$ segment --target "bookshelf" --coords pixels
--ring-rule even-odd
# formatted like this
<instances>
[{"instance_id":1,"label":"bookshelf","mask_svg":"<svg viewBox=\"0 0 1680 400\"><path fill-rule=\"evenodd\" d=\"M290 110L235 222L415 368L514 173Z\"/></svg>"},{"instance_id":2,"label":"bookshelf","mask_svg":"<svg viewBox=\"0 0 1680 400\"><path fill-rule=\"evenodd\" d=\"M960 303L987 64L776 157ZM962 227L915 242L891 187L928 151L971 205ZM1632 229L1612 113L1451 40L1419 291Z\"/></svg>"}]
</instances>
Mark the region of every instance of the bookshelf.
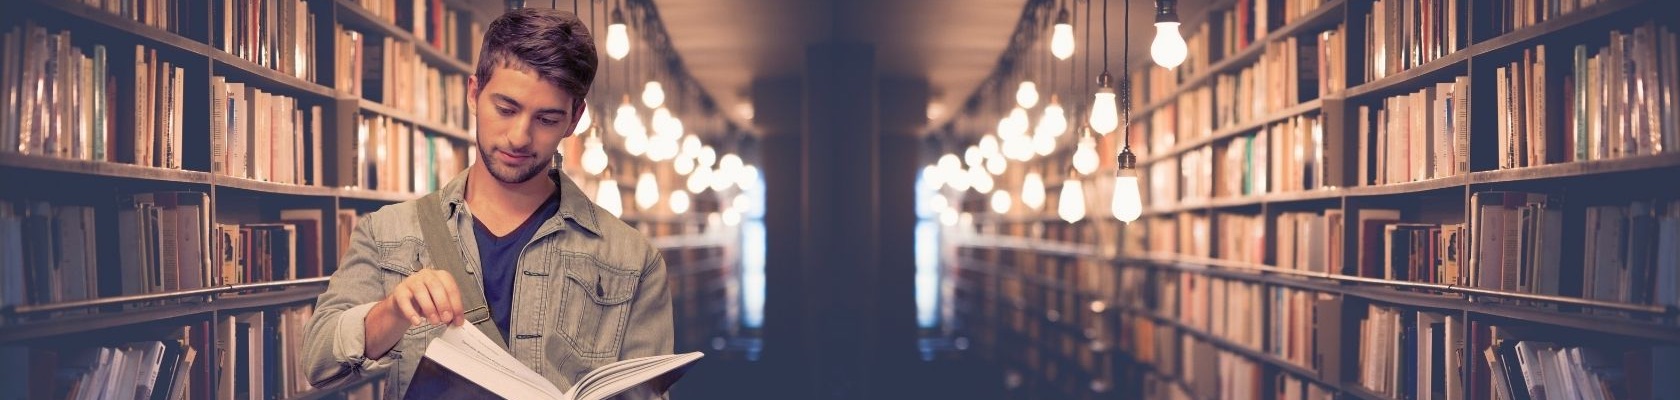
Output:
<instances>
[{"instance_id":1,"label":"bookshelf","mask_svg":"<svg viewBox=\"0 0 1680 400\"><path fill-rule=\"evenodd\" d=\"M1099 262L1111 271L1088 297L1106 301L1116 351L1112 378L1150 398L1491 398L1490 360L1524 373L1510 346L1541 346L1547 351L1595 353L1636 379L1611 384L1622 396L1676 389L1641 377L1670 375L1634 353L1671 357L1680 340L1680 305L1667 298L1674 261L1644 250L1672 214L1679 191L1664 183L1680 169L1671 117L1644 115L1631 94L1619 114L1584 108L1578 97L1582 61L1620 50L1648 86L1673 91L1673 70L1653 67L1674 58L1674 20L1652 16L1676 13L1672 2L1625 0L1584 2L1327 0L1287 21L1272 15L1246 46L1230 46L1230 14L1263 3L1276 10L1288 1L1222 1L1185 18L1191 59L1176 72L1151 66L1131 74L1136 100L1132 146L1139 156L1146 204L1142 219L1126 227L1101 214L1071 225L1030 212L988 216L986 202L963 202L976 221L948 244L960 255L947 269L957 275L958 310L977 342L1016 343L980 330L1018 331L1017 340L1054 340L1029 334L1067 323L1038 320L1036 328L993 322L986 302L1011 296L1014 284L1073 292L1090 278L1056 275L1052 266L1071 260ZM1328 31L1349 40L1318 42L1339 75L1299 71L1300 97L1242 118L1206 109L1249 100L1213 88L1266 61L1269 53ZM1262 347L1248 346L1196 321L1232 313L1213 305L1230 295L1206 287L1257 287L1264 293L1307 293L1322 300L1308 315L1334 316L1332 323L1304 328L1280 322L1292 312L1270 297L1253 303L1251 313L1263 317ZM1367 14L1405 12L1410 4L1458 5L1457 35L1444 28L1406 37L1396 25L1376 26ZM1273 340L1306 334L1343 338L1317 351L1336 362L1302 365L1280 356ZM1384 310L1389 326L1412 326L1391 359L1364 353L1375 310ZM1418 57L1374 74L1366 66L1379 60L1367 36L1413 41ZM1390 160L1401 174L1379 181L1381 142L1418 130L1442 137L1411 134L1388 149L1428 149ZM1623 127L1605 145L1581 133L1578 124L1627 120L1632 114L1650 124ZM1310 119L1319 138L1278 145L1276 126ZM1470 228L1489 224L1485 213L1518 217L1532 228L1503 231ZM1454 373L1428 378L1395 372L1429 363L1455 363ZM1452 335L1464 343L1453 356L1424 356L1444 342L1428 334ZM1552 4L1515 23L1508 20L1520 4ZM1514 250L1507 265L1471 259ZM1297 179L1310 170L1313 178L1280 191L1277 177ZM1251 144L1259 156L1229 157L1229 148ZM1264 382L1198 378L1232 373ZM1486 202L1522 194L1532 196L1505 206ZM1279 154L1306 154L1292 164L1278 164ZM1312 96L1305 87L1330 82L1328 90ZM1057 397L1079 398L1087 392L1046 391ZM1100 176L1085 190L1106 194ZM1565 362L1552 371L1593 369ZM1099 148L1114 149L1120 138L1109 136ZM1005 365L1044 366L1017 360L1000 358ZM1501 120L1527 106L1525 119ZM1512 283L1490 281L1509 269ZM1361 376L1384 367L1394 376ZM1463 243L1438 239L1456 231Z\"/></svg>"},{"instance_id":2,"label":"bookshelf","mask_svg":"<svg viewBox=\"0 0 1680 400\"><path fill-rule=\"evenodd\" d=\"M95 76L58 69L64 94L88 85L110 88L102 113L90 96L86 103L37 108L64 121L103 117L108 125L83 124L111 149L93 154L60 151L54 141L85 145L72 124L59 131L18 126L17 113L7 113L7 141L20 145L0 153L0 176L19 189L0 197L7 226L40 228L61 246L84 245L86 257L25 258L84 273L97 285L60 294L61 282L44 287L31 279L50 276L34 264L6 262L5 304L0 306L0 346L10 358L7 370L26 371L18 389L49 397L75 383L55 380L56 369L80 364L74 358L93 348L123 354L156 343L177 343L194 351L191 357L172 351L165 364L191 359L191 367L159 382L180 387L186 397L377 398L378 375L330 388L308 389L292 355L275 347L254 353L230 347L234 338L269 337L266 347L303 333L295 330L337 266L342 245L358 214L420 196L412 185L375 188L358 181L361 173L402 171L401 178L431 176L436 169L464 168L473 136L470 121L447 124L337 89L346 77L335 76L338 25L372 38L412 44L423 67L455 74L462 85L487 18L456 2L402 0L405 10L417 4L441 7L451 23L432 26L426 41L411 20L375 18L355 2L324 0L238 2L249 18L296 19L297 24L260 24L263 32L216 33L229 2L202 0L148 0L100 2L25 0L0 19L0 29L9 33L6 54L15 56L6 67L7 93L17 93L21 66L37 62L21 47L34 44L31 28L48 38L68 37L60 57L89 57L105 49L105 65L93 65L110 83L90 84ZM291 131L238 130L246 134L296 142L289 146L302 160L276 152L266 173L243 175L211 168L226 157L217 143L235 131L219 129L224 113L211 101L220 81L238 84L297 107L272 114ZM145 260L147 271L160 271L167 285L134 292L125 286L134 256L125 244L123 201L139 195L178 192L205 199L186 208L160 203L154 208L182 227L169 236L191 241L158 248L183 256L164 265ZM439 150L454 153L459 165L423 164L415 147L366 148L405 154L405 160L376 166L357 152L357 118L382 115ZM168 76L182 95L159 104L161 112L181 111L157 132L159 142L179 141L155 151L180 153L180 163L137 162L126 152L140 140L139 102L150 95L136 77ZM233 251L209 241L244 228L239 244L264 243L260 253L243 253L236 273L218 257ZM269 53L243 56L223 50L223 36L260 35ZM23 228L4 237L9 249L56 245ZM135 63L152 59L180 68L177 75L150 75ZM139 3L174 15L146 24L147 16L124 16L123 6L140 11ZM234 368L230 361L269 381L267 386L220 372ZM92 228L84 237L60 233L66 219ZM296 43L298 52L285 55L280 43ZM135 46L156 58L136 58ZM38 135L33 142L19 137L19 132ZM191 210L209 218L187 217Z\"/></svg>"}]
</instances>

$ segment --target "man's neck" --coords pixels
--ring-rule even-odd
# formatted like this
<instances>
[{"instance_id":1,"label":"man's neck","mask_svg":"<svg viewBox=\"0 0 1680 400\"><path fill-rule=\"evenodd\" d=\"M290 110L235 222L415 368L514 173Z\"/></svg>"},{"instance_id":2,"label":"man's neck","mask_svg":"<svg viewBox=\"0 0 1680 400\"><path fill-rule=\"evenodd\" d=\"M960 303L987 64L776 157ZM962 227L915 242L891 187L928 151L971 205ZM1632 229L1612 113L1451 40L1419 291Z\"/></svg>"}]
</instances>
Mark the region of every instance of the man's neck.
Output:
<instances>
[{"instance_id":1,"label":"man's neck","mask_svg":"<svg viewBox=\"0 0 1680 400\"><path fill-rule=\"evenodd\" d=\"M491 219L499 221L521 221L530 215L556 192L557 186L546 174L520 183L505 183L493 177L482 162L470 168L466 184L465 199L473 213L481 219Z\"/></svg>"}]
</instances>

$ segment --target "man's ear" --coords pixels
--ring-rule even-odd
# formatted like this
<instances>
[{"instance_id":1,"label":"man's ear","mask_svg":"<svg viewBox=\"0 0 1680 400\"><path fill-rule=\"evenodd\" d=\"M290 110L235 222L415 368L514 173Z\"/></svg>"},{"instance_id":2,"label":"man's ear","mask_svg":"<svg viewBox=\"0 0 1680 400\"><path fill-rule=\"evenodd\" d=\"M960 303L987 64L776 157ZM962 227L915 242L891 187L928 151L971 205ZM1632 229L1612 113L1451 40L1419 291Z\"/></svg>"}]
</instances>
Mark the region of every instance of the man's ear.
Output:
<instances>
[{"instance_id":1,"label":"man's ear","mask_svg":"<svg viewBox=\"0 0 1680 400\"><path fill-rule=\"evenodd\" d=\"M467 96L466 102L469 114L475 114L476 100L479 96L480 86L476 75L468 75Z\"/></svg>"},{"instance_id":2,"label":"man's ear","mask_svg":"<svg viewBox=\"0 0 1680 400\"><path fill-rule=\"evenodd\" d=\"M570 123L567 128L562 139L565 139L575 135L575 131L585 112L587 112L587 102L586 97L584 98L575 99L572 108L570 118Z\"/></svg>"}]
</instances>

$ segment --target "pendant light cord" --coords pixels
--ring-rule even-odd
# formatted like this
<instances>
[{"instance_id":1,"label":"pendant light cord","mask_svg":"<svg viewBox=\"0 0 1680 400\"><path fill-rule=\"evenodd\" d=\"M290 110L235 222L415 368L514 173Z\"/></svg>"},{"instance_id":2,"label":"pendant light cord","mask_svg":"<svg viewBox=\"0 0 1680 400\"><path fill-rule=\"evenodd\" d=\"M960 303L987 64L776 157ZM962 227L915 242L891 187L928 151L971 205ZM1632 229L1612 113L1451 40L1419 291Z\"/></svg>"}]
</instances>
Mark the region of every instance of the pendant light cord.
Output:
<instances>
[{"instance_id":1,"label":"pendant light cord","mask_svg":"<svg viewBox=\"0 0 1680 400\"><path fill-rule=\"evenodd\" d=\"M1125 24L1123 36L1123 42L1125 46L1123 53L1122 75L1120 79L1119 89L1123 144L1123 150L1129 152L1129 144L1130 138L1129 127L1130 123L1129 116L1131 105L1130 93L1131 89L1130 84L1129 66L1130 0L1125 0L1124 12Z\"/></svg>"}]
</instances>

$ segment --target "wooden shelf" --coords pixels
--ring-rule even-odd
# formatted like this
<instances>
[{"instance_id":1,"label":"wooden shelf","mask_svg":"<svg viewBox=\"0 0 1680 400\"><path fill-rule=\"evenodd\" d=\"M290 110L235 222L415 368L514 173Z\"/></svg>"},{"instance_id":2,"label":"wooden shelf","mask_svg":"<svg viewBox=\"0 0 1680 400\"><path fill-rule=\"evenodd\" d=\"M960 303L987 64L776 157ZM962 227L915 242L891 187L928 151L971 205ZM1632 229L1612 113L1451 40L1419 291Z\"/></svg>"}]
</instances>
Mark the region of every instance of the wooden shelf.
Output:
<instances>
[{"instance_id":1,"label":"wooden shelf","mask_svg":"<svg viewBox=\"0 0 1680 400\"><path fill-rule=\"evenodd\" d=\"M417 199L425 195L418 193L383 191L377 191L364 189L344 188L336 191L337 195L341 198L346 199L379 202L395 203Z\"/></svg>"},{"instance_id":2,"label":"wooden shelf","mask_svg":"<svg viewBox=\"0 0 1680 400\"><path fill-rule=\"evenodd\" d=\"M1555 164L1515 169L1473 172L1469 179L1471 184L1485 184L1578 177L1594 175L1669 169L1680 167L1680 152L1675 152L1616 159L1596 160Z\"/></svg>"},{"instance_id":3,"label":"wooden shelf","mask_svg":"<svg viewBox=\"0 0 1680 400\"><path fill-rule=\"evenodd\" d=\"M997 235L975 235L960 242L959 246L1027 251L1067 257L1085 258L1094 257L1098 255L1094 244L1056 242L1051 240L1023 238Z\"/></svg>"},{"instance_id":4,"label":"wooden shelf","mask_svg":"<svg viewBox=\"0 0 1680 400\"><path fill-rule=\"evenodd\" d=\"M219 175L213 175L212 180L217 187L235 189L257 193L277 195L328 197L336 196L339 192L333 188L318 186L289 184L261 181L250 179Z\"/></svg>"},{"instance_id":5,"label":"wooden shelf","mask_svg":"<svg viewBox=\"0 0 1680 400\"><path fill-rule=\"evenodd\" d=\"M373 101L357 97L357 104L362 111L366 111L392 118L411 125L415 125L422 130L437 133L459 141L472 142L474 138L469 133L462 129L438 123L420 118L406 111L401 110Z\"/></svg>"},{"instance_id":6,"label":"wooden shelf","mask_svg":"<svg viewBox=\"0 0 1680 400\"><path fill-rule=\"evenodd\" d=\"M1302 103L1256 118L1252 121L1237 124L1218 130L1207 136L1180 143L1164 152L1149 154L1138 162L1140 168L1146 165L1165 159L1176 156L1181 153L1263 128L1270 124L1279 122L1295 116L1317 111L1321 108L1323 99L1315 99L1310 101Z\"/></svg>"},{"instance_id":7,"label":"wooden shelf","mask_svg":"<svg viewBox=\"0 0 1680 400\"><path fill-rule=\"evenodd\" d=\"M219 53L220 51L208 45L180 35L92 7L76 1L54 0L27 0L23 3L55 10L78 19L122 31L127 35L141 38L150 45L174 49L200 55ZM120 50L110 49L113 53Z\"/></svg>"},{"instance_id":8,"label":"wooden shelf","mask_svg":"<svg viewBox=\"0 0 1680 400\"><path fill-rule=\"evenodd\" d=\"M37 155L30 155L14 153L5 153L0 158L0 169L12 169L30 171L52 172L113 178L113 179L209 185L211 181L211 174L204 172L151 167L112 162L67 159Z\"/></svg>"},{"instance_id":9,"label":"wooden shelf","mask_svg":"<svg viewBox=\"0 0 1680 400\"><path fill-rule=\"evenodd\" d=\"M0 326L0 343L8 343L152 322L207 313L216 311L246 309L314 300L325 288L326 278L313 278L286 282L271 282L264 286L280 286L280 290L246 294L230 294L233 290L256 285L238 285L226 287L198 289L174 293L155 294L150 297L173 297L180 299L177 303L149 306L136 309L113 312L91 312L87 314L54 317L44 320ZM207 298L191 298L203 295Z\"/></svg>"},{"instance_id":10,"label":"wooden shelf","mask_svg":"<svg viewBox=\"0 0 1680 400\"><path fill-rule=\"evenodd\" d=\"M1331 0L1323 4L1316 10L1298 19L1294 22L1271 31L1265 37L1254 40L1248 47L1233 54L1222 58L1200 73L1186 80L1163 98L1132 111L1132 119L1141 120L1150 113L1176 101L1181 94L1197 88L1220 74L1230 72L1257 60L1267 45L1276 40L1306 32L1323 27L1339 20L1347 0ZM1220 10L1225 7L1214 7L1209 10ZM1154 68L1146 65L1145 68Z\"/></svg>"},{"instance_id":11,"label":"wooden shelf","mask_svg":"<svg viewBox=\"0 0 1680 400\"><path fill-rule=\"evenodd\" d=\"M469 74L473 73L473 69L460 59L445 54L440 50L433 47L429 43L414 36L412 32L380 19L350 0L334 0L340 18L339 22L343 23L355 30L372 30L376 32L363 32L376 34L382 36L390 36L409 43L413 43L418 52L424 60L446 73Z\"/></svg>"},{"instance_id":12,"label":"wooden shelf","mask_svg":"<svg viewBox=\"0 0 1680 400\"><path fill-rule=\"evenodd\" d=\"M1174 319L1159 314L1153 311L1122 305L1121 310L1154 320L1159 324L1170 326L1177 330L1195 337L1199 340L1210 343L1228 352L1234 353L1272 368L1285 372L1329 389L1333 391L1339 391L1340 384L1330 383L1320 378L1317 372L1308 369L1289 362L1269 353L1232 342L1226 339L1183 324Z\"/></svg>"},{"instance_id":13,"label":"wooden shelf","mask_svg":"<svg viewBox=\"0 0 1680 400\"><path fill-rule=\"evenodd\" d=\"M333 99L337 94L335 90L276 70L264 67L221 51L211 51L210 56L214 63L212 69L214 75L227 77L232 82L255 83L267 87L266 91L287 94L305 94L316 97L323 102Z\"/></svg>"}]
</instances>

